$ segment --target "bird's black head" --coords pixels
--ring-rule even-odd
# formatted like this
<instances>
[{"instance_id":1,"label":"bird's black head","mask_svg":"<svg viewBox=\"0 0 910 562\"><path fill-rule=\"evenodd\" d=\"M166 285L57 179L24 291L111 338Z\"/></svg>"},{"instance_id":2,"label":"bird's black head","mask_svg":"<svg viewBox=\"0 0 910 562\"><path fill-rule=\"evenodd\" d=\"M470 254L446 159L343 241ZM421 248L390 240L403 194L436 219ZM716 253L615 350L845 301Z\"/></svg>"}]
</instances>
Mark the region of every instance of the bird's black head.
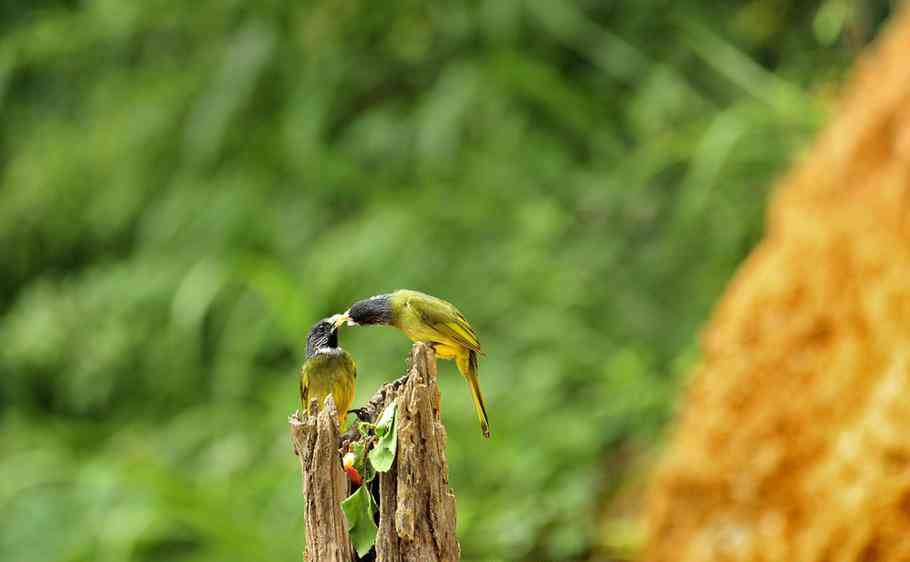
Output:
<instances>
[{"instance_id":1,"label":"bird's black head","mask_svg":"<svg viewBox=\"0 0 910 562\"><path fill-rule=\"evenodd\" d=\"M370 298L355 302L345 314L350 324L358 325L379 324L390 324L393 319L393 314L390 294L382 294Z\"/></svg>"},{"instance_id":2,"label":"bird's black head","mask_svg":"<svg viewBox=\"0 0 910 562\"><path fill-rule=\"evenodd\" d=\"M316 354L318 350L325 348L338 348L338 336L335 324L331 319L323 319L316 323L311 329L307 338L306 357L309 358Z\"/></svg>"}]
</instances>

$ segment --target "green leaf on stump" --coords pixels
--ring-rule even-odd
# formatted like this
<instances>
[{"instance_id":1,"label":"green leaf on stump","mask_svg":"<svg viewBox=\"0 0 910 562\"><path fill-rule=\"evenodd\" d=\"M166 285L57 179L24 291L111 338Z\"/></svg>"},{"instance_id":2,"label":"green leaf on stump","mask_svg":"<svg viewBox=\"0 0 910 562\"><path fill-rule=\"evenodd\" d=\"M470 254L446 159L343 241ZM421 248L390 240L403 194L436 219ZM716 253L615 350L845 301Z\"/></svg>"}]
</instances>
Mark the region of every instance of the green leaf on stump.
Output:
<instances>
[{"instance_id":1,"label":"green leaf on stump","mask_svg":"<svg viewBox=\"0 0 910 562\"><path fill-rule=\"evenodd\" d=\"M376 473L370 462L367 461L366 446L368 445L363 441L356 441L350 445L350 452L354 453L355 457L354 467L362 477L364 483L368 483L375 477Z\"/></svg>"},{"instance_id":2,"label":"green leaf on stump","mask_svg":"<svg viewBox=\"0 0 910 562\"><path fill-rule=\"evenodd\" d=\"M356 492L341 502L341 506L347 521L347 529L353 545L359 557L363 557L372 547L375 543L378 529L374 521L373 515L376 507L371 495L365 485L361 485Z\"/></svg>"},{"instance_id":3,"label":"green leaf on stump","mask_svg":"<svg viewBox=\"0 0 910 562\"><path fill-rule=\"evenodd\" d=\"M376 426L375 433L379 437L379 441L368 454L370 463L377 472L387 472L393 464L397 448L397 424L395 424L397 400L389 404L384 410Z\"/></svg>"}]
</instances>

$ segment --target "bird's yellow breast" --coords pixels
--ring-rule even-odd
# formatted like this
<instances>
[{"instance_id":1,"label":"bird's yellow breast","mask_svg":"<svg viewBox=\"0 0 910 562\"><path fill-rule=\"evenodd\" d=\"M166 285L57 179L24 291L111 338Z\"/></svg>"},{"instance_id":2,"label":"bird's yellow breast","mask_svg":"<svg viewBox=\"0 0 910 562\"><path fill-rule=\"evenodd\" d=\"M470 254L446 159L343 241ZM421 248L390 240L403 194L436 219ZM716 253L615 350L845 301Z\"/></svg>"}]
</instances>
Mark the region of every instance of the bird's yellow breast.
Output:
<instances>
[{"instance_id":1,"label":"bird's yellow breast","mask_svg":"<svg viewBox=\"0 0 910 562\"><path fill-rule=\"evenodd\" d=\"M301 399L303 408L307 408L310 400L316 399L320 410L326 397L331 394L335 401L339 414L342 418L353 400L356 378L356 367L350 355L340 349L326 353L318 353L307 360L301 372Z\"/></svg>"}]
</instances>

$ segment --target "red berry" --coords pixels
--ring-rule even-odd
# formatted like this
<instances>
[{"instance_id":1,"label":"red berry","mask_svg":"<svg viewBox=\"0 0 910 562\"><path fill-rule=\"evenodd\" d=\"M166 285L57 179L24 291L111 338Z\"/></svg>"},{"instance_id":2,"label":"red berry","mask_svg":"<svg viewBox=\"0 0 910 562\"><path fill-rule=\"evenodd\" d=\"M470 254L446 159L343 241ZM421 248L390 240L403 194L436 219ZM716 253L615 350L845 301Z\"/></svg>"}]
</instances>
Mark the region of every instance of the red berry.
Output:
<instances>
[{"instance_id":1,"label":"red berry","mask_svg":"<svg viewBox=\"0 0 910 562\"><path fill-rule=\"evenodd\" d=\"M351 482L356 486L362 485L362 477L354 466L354 463L356 459L356 455L350 452L343 456L343 464L344 470Z\"/></svg>"}]
</instances>

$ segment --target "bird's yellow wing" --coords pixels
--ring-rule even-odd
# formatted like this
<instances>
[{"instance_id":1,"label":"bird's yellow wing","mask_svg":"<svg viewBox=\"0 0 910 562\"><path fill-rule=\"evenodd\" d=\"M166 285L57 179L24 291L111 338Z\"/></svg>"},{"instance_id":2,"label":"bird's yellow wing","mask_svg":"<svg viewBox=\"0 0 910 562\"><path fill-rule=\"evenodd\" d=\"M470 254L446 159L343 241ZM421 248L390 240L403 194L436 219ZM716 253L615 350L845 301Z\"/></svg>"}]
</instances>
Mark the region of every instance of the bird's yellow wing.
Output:
<instances>
[{"instance_id":1,"label":"bird's yellow wing","mask_svg":"<svg viewBox=\"0 0 910 562\"><path fill-rule=\"evenodd\" d=\"M406 305L419 316L422 322L443 336L466 348L477 352L481 352L480 344L476 333L458 309L453 305L440 299L426 295L408 298Z\"/></svg>"}]
</instances>

